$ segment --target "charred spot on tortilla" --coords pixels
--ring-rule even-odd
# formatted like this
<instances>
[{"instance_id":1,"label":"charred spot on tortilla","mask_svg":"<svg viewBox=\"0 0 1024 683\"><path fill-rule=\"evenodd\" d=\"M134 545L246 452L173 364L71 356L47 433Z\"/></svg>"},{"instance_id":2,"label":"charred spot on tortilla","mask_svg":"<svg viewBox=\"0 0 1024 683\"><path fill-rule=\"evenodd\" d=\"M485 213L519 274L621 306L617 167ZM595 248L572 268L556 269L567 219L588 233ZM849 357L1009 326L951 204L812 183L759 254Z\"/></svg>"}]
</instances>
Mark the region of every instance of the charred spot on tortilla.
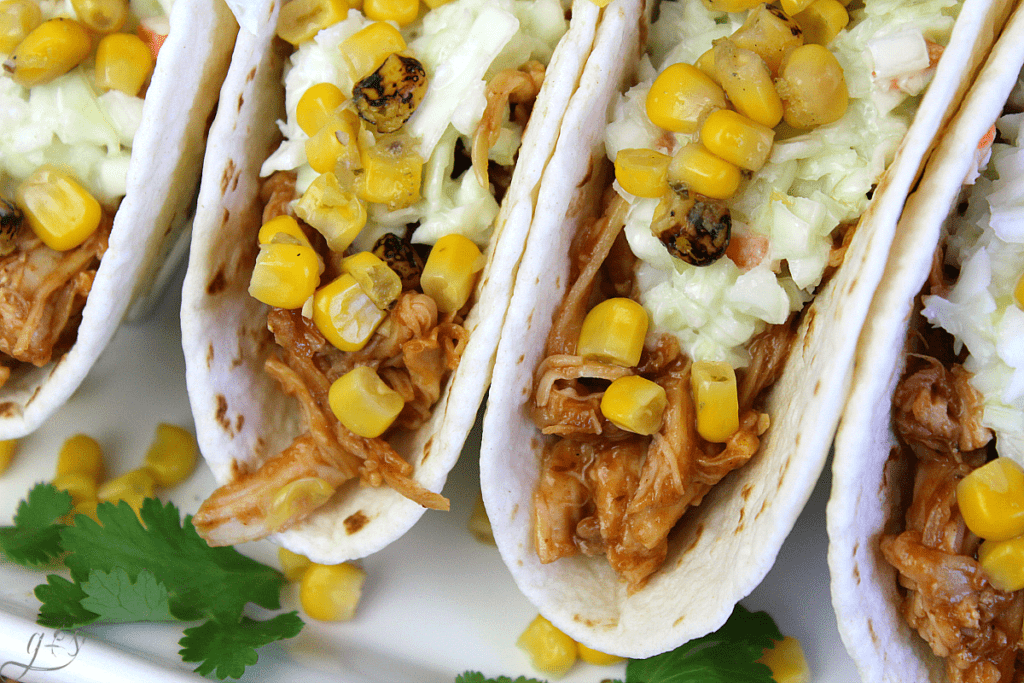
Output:
<instances>
[{"instance_id":1,"label":"charred spot on tortilla","mask_svg":"<svg viewBox=\"0 0 1024 683\"><path fill-rule=\"evenodd\" d=\"M363 511L360 510L345 518L343 523L346 531L350 536L362 530L370 520Z\"/></svg>"},{"instance_id":2,"label":"charred spot on tortilla","mask_svg":"<svg viewBox=\"0 0 1024 683\"><path fill-rule=\"evenodd\" d=\"M820 378L816 381L815 386L813 391L813 395L817 396L820 391L821 387L821 382Z\"/></svg>"},{"instance_id":3,"label":"charred spot on tortilla","mask_svg":"<svg viewBox=\"0 0 1024 683\"><path fill-rule=\"evenodd\" d=\"M767 509L770 501L766 498L763 502L761 507L758 512L755 516L755 520L759 518Z\"/></svg>"},{"instance_id":4,"label":"charred spot on tortilla","mask_svg":"<svg viewBox=\"0 0 1024 683\"><path fill-rule=\"evenodd\" d=\"M257 68L253 67L247 75L246 79L246 83L252 82L255 78L257 73Z\"/></svg>"},{"instance_id":5,"label":"charred spot on tortilla","mask_svg":"<svg viewBox=\"0 0 1024 683\"><path fill-rule=\"evenodd\" d=\"M206 364L208 369L211 367L215 356L215 350L212 341L208 346L206 357Z\"/></svg>"},{"instance_id":6,"label":"charred spot on tortilla","mask_svg":"<svg viewBox=\"0 0 1024 683\"><path fill-rule=\"evenodd\" d=\"M683 551L682 554L686 554L695 548L699 542L704 530L704 523L700 521L695 528L693 538Z\"/></svg>"},{"instance_id":7,"label":"charred spot on tortilla","mask_svg":"<svg viewBox=\"0 0 1024 683\"><path fill-rule=\"evenodd\" d=\"M227 193L227 190L232 178L236 173L236 167L232 159L228 159L223 172L221 180L221 191L222 195Z\"/></svg>"},{"instance_id":8,"label":"charred spot on tortilla","mask_svg":"<svg viewBox=\"0 0 1024 683\"><path fill-rule=\"evenodd\" d=\"M859 565L854 564L853 569L853 574L855 581L858 585L861 583L860 571L859 570Z\"/></svg>"},{"instance_id":9,"label":"charred spot on tortilla","mask_svg":"<svg viewBox=\"0 0 1024 683\"><path fill-rule=\"evenodd\" d=\"M420 289L420 277L425 262L408 239L404 239L391 232L384 234L374 245L372 252L398 274L401 279L403 290L409 290Z\"/></svg>"},{"instance_id":10,"label":"charred spot on tortilla","mask_svg":"<svg viewBox=\"0 0 1024 683\"><path fill-rule=\"evenodd\" d=\"M15 247L15 241L20 232L22 226L24 222L24 217L21 211L16 205L4 198L0 197L0 257L5 256L13 251Z\"/></svg>"},{"instance_id":11,"label":"charred spot on tortilla","mask_svg":"<svg viewBox=\"0 0 1024 683\"><path fill-rule=\"evenodd\" d=\"M7 417L15 416L20 413L19 406L14 402L8 401L0 404L0 416Z\"/></svg>"},{"instance_id":12,"label":"charred spot on tortilla","mask_svg":"<svg viewBox=\"0 0 1024 683\"><path fill-rule=\"evenodd\" d=\"M236 432L241 432L245 422L245 418L244 414L239 413L236 418L235 426Z\"/></svg>"},{"instance_id":13,"label":"charred spot on tortilla","mask_svg":"<svg viewBox=\"0 0 1024 683\"><path fill-rule=\"evenodd\" d=\"M722 204L698 195L691 196L686 190L671 193L658 207L651 225L651 231L666 247L671 255L693 266L704 266L712 264L724 255L731 237L731 216L728 209Z\"/></svg>"},{"instance_id":14,"label":"charred spot on tortilla","mask_svg":"<svg viewBox=\"0 0 1024 683\"><path fill-rule=\"evenodd\" d=\"M212 296L223 292L227 286L227 282L222 268L219 268L214 276L207 286L207 293Z\"/></svg>"},{"instance_id":15,"label":"charred spot on tortilla","mask_svg":"<svg viewBox=\"0 0 1024 683\"><path fill-rule=\"evenodd\" d=\"M421 463L425 462L431 454L431 449L433 441L434 436L432 435L425 443L422 449L422 456L420 462Z\"/></svg>"},{"instance_id":16,"label":"charred spot on tortilla","mask_svg":"<svg viewBox=\"0 0 1024 683\"><path fill-rule=\"evenodd\" d=\"M753 489L753 484L745 484L741 491L741 497L746 501L749 497Z\"/></svg>"},{"instance_id":17,"label":"charred spot on tortilla","mask_svg":"<svg viewBox=\"0 0 1024 683\"><path fill-rule=\"evenodd\" d=\"M378 133L391 133L399 130L415 111L426 93L428 80L422 64L414 58L392 53L376 71L359 81L353 88L353 99L359 116L374 127Z\"/></svg>"},{"instance_id":18,"label":"charred spot on tortilla","mask_svg":"<svg viewBox=\"0 0 1024 683\"><path fill-rule=\"evenodd\" d=\"M232 431L230 422L226 417L228 407L226 397L221 394L217 394L215 398L216 404L215 419L220 426L230 433Z\"/></svg>"}]
</instances>

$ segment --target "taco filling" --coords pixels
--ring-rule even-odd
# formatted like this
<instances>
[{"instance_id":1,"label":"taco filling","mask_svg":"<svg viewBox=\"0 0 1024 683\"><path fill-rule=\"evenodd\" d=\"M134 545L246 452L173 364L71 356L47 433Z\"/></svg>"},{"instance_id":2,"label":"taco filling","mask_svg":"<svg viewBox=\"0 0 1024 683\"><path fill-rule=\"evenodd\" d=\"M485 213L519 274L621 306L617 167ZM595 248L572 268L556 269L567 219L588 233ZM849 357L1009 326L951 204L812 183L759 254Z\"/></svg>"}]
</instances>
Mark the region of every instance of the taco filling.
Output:
<instances>
[{"instance_id":1,"label":"taco filling","mask_svg":"<svg viewBox=\"0 0 1024 683\"><path fill-rule=\"evenodd\" d=\"M801 310L841 260L855 226L908 127L960 9L956 2L878 3L847 7L835 0L770 4L684 0L662 3L640 71L640 83L619 99L604 142L616 179L600 219L582 227L572 246L569 289L554 317L543 360L536 371L531 407L534 423L548 436L535 495L535 546L542 563L581 553L605 556L632 592L641 589L666 558L669 533L680 517L726 475L754 457L770 419L761 409L763 394L782 373Z\"/></svg>"}]
</instances>

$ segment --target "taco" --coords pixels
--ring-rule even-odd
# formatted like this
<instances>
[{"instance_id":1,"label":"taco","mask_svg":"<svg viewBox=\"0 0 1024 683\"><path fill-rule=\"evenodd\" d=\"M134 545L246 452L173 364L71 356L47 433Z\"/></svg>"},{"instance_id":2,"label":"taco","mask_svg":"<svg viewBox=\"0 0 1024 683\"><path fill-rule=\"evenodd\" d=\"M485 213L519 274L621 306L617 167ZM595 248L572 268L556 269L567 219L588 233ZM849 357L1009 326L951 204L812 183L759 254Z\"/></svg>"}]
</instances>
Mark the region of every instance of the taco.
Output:
<instances>
[{"instance_id":1,"label":"taco","mask_svg":"<svg viewBox=\"0 0 1024 683\"><path fill-rule=\"evenodd\" d=\"M233 105L219 111L207 156L183 298L182 323L188 386L201 450L220 485L193 518L198 531L212 544L228 544L273 535L273 540L318 562L335 563L373 553L406 532L427 508L448 509L441 488L465 441L488 383L498 336L534 207L538 180L550 156L563 111L579 79L602 11L586 0L568 8L556 0L455 0L421 12L416 0L407 16L394 15L370 2L341 10L304 36L292 36L289 26L311 4L295 0L284 5L265 3L257 36L243 32L221 97ZM291 302L260 299L260 272L281 222L295 228L276 242L313 249L311 279ZM337 100L321 109L329 123L302 126L308 92L333 91ZM337 152L325 162L315 155L324 136Z\"/></svg>"},{"instance_id":2,"label":"taco","mask_svg":"<svg viewBox=\"0 0 1024 683\"><path fill-rule=\"evenodd\" d=\"M835 444L832 493L827 512L832 595L841 634L865 681L1016 681L1024 671L1021 626L1024 604L1018 537L1024 528L1012 528L1024 502L1020 486L1024 477L1024 399L1021 331L1024 327L1024 239L1020 209L1024 92L1019 73L1024 63L1024 12L1017 9L928 166L918 189L908 200L892 251L857 349L857 368ZM1003 500L990 498L1002 488Z\"/></svg>"},{"instance_id":3,"label":"taco","mask_svg":"<svg viewBox=\"0 0 1024 683\"><path fill-rule=\"evenodd\" d=\"M35 429L73 394L135 300L135 313L144 312L147 292L160 287L182 251L171 252L185 230L197 187L208 122L230 57L236 25L223 2L133 0L52 2L11 0L2 4L4 73L0 77L0 389L0 440L20 437ZM44 208L51 201L61 208Z\"/></svg>"},{"instance_id":4,"label":"taco","mask_svg":"<svg viewBox=\"0 0 1024 683\"><path fill-rule=\"evenodd\" d=\"M839 2L796 8L709 3L734 13L709 10L702 1L663 2L649 34L645 57L620 53L620 36L602 23L588 67L566 114L559 141L542 183L541 197L502 334L483 428L480 483L497 544L520 589L552 623L578 641L601 651L636 658L660 653L717 628L767 573L822 469L843 402L856 338L881 271L901 207L934 136L960 97L1008 10L990 3L869 3L849 10L849 25L817 19L847 13ZM732 139L754 140L739 157L707 133L716 124ZM639 85L616 97L617 69L638 68ZM797 68L807 54L831 77L804 81ZM702 96L678 95L661 84L675 75ZM747 107L757 77L766 87L756 92L774 105ZM710 167L718 180L701 185ZM607 110L607 122L591 114Z\"/></svg>"}]
</instances>

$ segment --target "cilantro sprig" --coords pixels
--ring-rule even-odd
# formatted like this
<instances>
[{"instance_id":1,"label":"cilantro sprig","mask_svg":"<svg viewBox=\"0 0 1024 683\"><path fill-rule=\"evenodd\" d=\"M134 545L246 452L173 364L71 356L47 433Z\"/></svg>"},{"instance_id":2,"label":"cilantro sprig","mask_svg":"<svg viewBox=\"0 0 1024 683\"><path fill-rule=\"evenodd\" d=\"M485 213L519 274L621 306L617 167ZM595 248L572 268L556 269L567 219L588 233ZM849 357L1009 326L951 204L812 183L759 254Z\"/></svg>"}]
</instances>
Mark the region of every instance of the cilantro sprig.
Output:
<instances>
[{"instance_id":1,"label":"cilantro sprig","mask_svg":"<svg viewBox=\"0 0 1024 683\"><path fill-rule=\"evenodd\" d=\"M39 484L31 489L26 499L20 502L14 518L14 525L0 527L0 550L12 561L25 566L36 566L56 560L62 553L59 536L60 529L66 525L57 522L60 518L70 513L73 507L71 495L46 484Z\"/></svg>"}]
</instances>

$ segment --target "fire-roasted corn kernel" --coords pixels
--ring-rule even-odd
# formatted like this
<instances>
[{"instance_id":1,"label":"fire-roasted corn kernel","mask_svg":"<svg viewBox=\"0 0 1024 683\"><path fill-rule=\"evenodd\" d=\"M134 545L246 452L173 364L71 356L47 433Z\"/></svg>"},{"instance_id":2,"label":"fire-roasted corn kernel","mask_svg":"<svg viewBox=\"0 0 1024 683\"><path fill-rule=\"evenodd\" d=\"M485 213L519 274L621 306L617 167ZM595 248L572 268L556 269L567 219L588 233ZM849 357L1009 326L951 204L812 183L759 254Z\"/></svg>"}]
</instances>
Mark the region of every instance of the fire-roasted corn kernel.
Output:
<instances>
[{"instance_id":1,"label":"fire-roasted corn kernel","mask_svg":"<svg viewBox=\"0 0 1024 683\"><path fill-rule=\"evenodd\" d=\"M1014 461L1004 457L999 457L973 471L957 484L957 502L967 527L976 535L986 540L1005 541L1024 533L1024 470Z\"/></svg>"},{"instance_id":2,"label":"fire-roasted corn kernel","mask_svg":"<svg viewBox=\"0 0 1024 683\"><path fill-rule=\"evenodd\" d=\"M315 325L330 343L342 351L356 351L362 348L385 317L386 313L376 306L351 274L343 274L315 292L313 302L313 320Z\"/></svg>"},{"instance_id":3,"label":"fire-roasted corn kernel","mask_svg":"<svg viewBox=\"0 0 1024 683\"><path fill-rule=\"evenodd\" d=\"M15 82L24 87L30 87L47 83L71 70L79 64L91 53L92 45L88 30L80 23L70 18L60 17L45 21L32 30L15 48L8 59L4 62L3 67Z\"/></svg>"},{"instance_id":4,"label":"fire-roasted corn kernel","mask_svg":"<svg viewBox=\"0 0 1024 683\"><path fill-rule=\"evenodd\" d=\"M72 497L72 501L76 505L84 501L92 500L96 500L98 490L97 483L86 472L70 472L56 476L52 481L52 485L59 490L67 491Z\"/></svg>"},{"instance_id":5,"label":"fire-roasted corn kernel","mask_svg":"<svg viewBox=\"0 0 1024 683\"><path fill-rule=\"evenodd\" d=\"M484 268L485 258L479 249L471 240L457 233L452 233L438 239L432 248L421 273L420 281L422 290L436 302L439 311L447 313L458 311L466 304L471 295L479 273Z\"/></svg>"},{"instance_id":6,"label":"fire-roasted corn kernel","mask_svg":"<svg viewBox=\"0 0 1024 683\"><path fill-rule=\"evenodd\" d=\"M15 452L17 444L17 440L0 440L0 474L4 473L9 467Z\"/></svg>"},{"instance_id":7,"label":"fire-roasted corn kernel","mask_svg":"<svg viewBox=\"0 0 1024 683\"><path fill-rule=\"evenodd\" d=\"M771 152L774 136L773 130L731 110L718 110L709 116L702 127L700 135L701 141L710 152L746 170L757 171L763 166Z\"/></svg>"},{"instance_id":8,"label":"fire-roasted corn kernel","mask_svg":"<svg viewBox=\"0 0 1024 683\"><path fill-rule=\"evenodd\" d=\"M343 41L339 47L344 62L348 65L350 78L355 82L374 72L390 54L406 49L406 43L400 32L393 26L385 22L378 21L358 31Z\"/></svg>"},{"instance_id":9,"label":"fire-roasted corn kernel","mask_svg":"<svg viewBox=\"0 0 1024 683\"><path fill-rule=\"evenodd\" d=\"M582 324L579 340L577 344L577 354L583 357L626 367L632 367L639 363L649 323L648 314L639 303L627 298L610 298L596 305L587 314Z\"/></svg>"},{"instance_id":10,"label":"fire-roasted corn kernel","mask_svg":"<svg viewBox=\"0 0 1024 683\"><path fill-rule=\"evenodd\" d=\"M736 110L753 120L773 129L783 117L782 102L774 86L771 72L762 58L753 51L738 47L730 40L724 39L715 42L714 52L715 58L715 69L723 89Z\"/></svg>"},{"instance_id":11,"label":"fire-roasted corn kernel","mask_svg":"<svg viewBox=\"0 0 1024 683\"><path fill-rule=\"evenodd\" d=\"M730 36L730 40L740 48L751 50L760 56L773 74L777 73L784 55L790 50L804 43L804 39L799 26L788 16L777 8L762 3L750 13L743 25Z\"/></svg>"},{"instance_id":12,"label":"fire-roasted corn kernel","mask_svg":"<svg viewBox=\"0 0 1024 683\"><path fill-rule=\"evenodd\" d=\"M803 31L805 43L827 46L849 22L849 15L843 4L837 0L816 0L805 9L792 17Z\"/></svg>"},{"instance_id":13,"label":"fire-roasted corn kernel","mask_svg":"<svg viewBox=\"0 0 1024 683\"><path fill-rule=\"evenodd\" d=\"M101 218L101 208L96 199L69 175L52 167L44 166L36 170L17 188L16 197L18 206L24 213L32 230L50 248L59 251L66 251L79 245L91 236L98 228Z\"/></svg>"},{"instance_id":14,"label":"fire-roasted corn kernel","mask_svg":"<svg viewBox=\"0 0 1024 683\"><path fill-rule=\"evenodd\" d=\"M128 0L70 0L78 20L97 33L109 33L120 30L128 17Z\"/></svg>"},{"instance_id":15,"label":"fire-roasted corn kernel","mask_svg":"<svg viewBox=\"0 0 1024 683\"><path fill-rule=\"evenodd\" d=\"M387 309L397 298L402 290L402 282L398 274L373 253L364 251L345 258L341 264L341 272L351 274L356 280L370 299L381 309Z\"/></svg>"},{"instance_id":16,"label":"fire-roasted corn kernel","mask_svg":"<svg viewBox=\"0 0 1024 683\"><path fill-rule=\"evenodd\" d=\"M693 363L691 370L691 384L696 412L697 432L706 440L712 442L724 442L736 432L739 426L738 402L735 370L726 362L698 361Z\"/></svg>"},{"instance_id":17,"label":"fire-roasted corn kernel","mask_svg":"<svg viewBox=\"0 0 1024 683\"><path fill-rule=\"evenodd\" d=\"M526 651L536 669L556 677L565 675L574 664L577 658L577 643L570 637L562 632L543 616L538 615L523 632L517 640L517 644Z\"/></svg>"},{"instance_id":18,"label":"fire-roasted corn kernel","mask_svg":"<svg viewBox=\"0 0 1024 683\"><path fill-rule=\"evenodd\" d=\"M41 23L41 12L37 3L32 0L4 0L0 5L0 53L9 54L35 28Z\"/></svg>"},{"instance_id":19,"label":"fire-roasted corn kernel","mask_svg":"<svg viewBox=\"0 0 1024 683\"><path fill-rule=\"evenodd\" d=\"M125 501L138 513L145 498L153 496L156 483L151 473L145 468L137 468L101 484L97 492L97 498L102 502L112 502Z\"/></svg>"},{"instance_id":20,"label":"fire-roasted corn kernel","mask_svg":"<svg viewBox=\"0 0 1024 683\"><path fill-rule=\"evenodd\" d=\"M697 131L704 117L712 111L726 107L725 94L720 86L694 65L678 63L668 67L659 74L652 85L646 100L646 113L653 124L674 132L689 133Z\"/></svg>"},{"instance_id":21,"label":"fire-roasted corn kernel","mask_svg":"<svg viewBox=\"0 0 1024 683\"><path fill-rule=\"evenodd\" d=\"M371 367L361 366L350 371L335 381L330 387L328 399L332 411L345 427L357 435L369 438L375 438L381 435L392 425L404 406L404 401L401 395L389 387Z\"/></svg>"},{"instance_id":22,"label":"fire-roasted corn kernel","mask_svg":"<svg viewBox=\"0 0 1024 683\"><path fill-rule=\"evenodd\" d=\"M773 680L777 683L810 683L810 670L799 642L795 637L787 636L781 641L777 641L774 646L765 650L758 662L768 666L771 671Z\"/></svg>"},{"instance_id":23,"label":"fire-roasted corn kernel","mask_svg":"<svg viewBox=\"0 0 1024 683\"><path fill-rule=\"evenodd\" d=\"M344 189L334 173L322 173L312 182L294 207L296 215L324 236L330 249L335 252L343 253L366 224L367 215L365 203L354 194Z\"/></svg>"},{"instance_id":24,"label":"fire-roasted corn kernel","mask_svg":"<svg viewBox=\"0 0 1024 683\"><path fill-rule=\"evenodd\" d=\"M315 251L311 246L278 242L261 245L252 273L248 289L249 295L261 302L274 307L293 310L302 307L305 301L314 294L319 283L320 263Z\"/></svg>"},{"instance_id":25,"label":"fire-roasted corn kernel","mask_svg":"<svg viewBox=\"0 0 1024 683\"><path fill-rule=\"evenodd\" d=\"M268 244L272 242L287 242L292 241L297 244L310 245L309 241L296 220L288 215L280 215L266 222L260 229L258 233L258 244Z\"/></svg>"},{"instance_id":26,"label":"fire-roasted corn kernel","mask_svg":"<svg viewBox=\"0 0 1024 683\"><path fill-rule=\"evenodd\" d=\"M348 13L348 5L346 0L292 0L282 6L279 14L276 32L280 38L293 45L297 45L314 37L319 31L345 19Z\"/></svg>"},{"instance_id":27,"label":"fire-roasted corn kernel","mask_svg":"<svg viewBox=\"0 0 1024 683\"><path fill-rule=\"evenodd\" d=\"M95 73L96 85L101 91L118 90L132 97L137 95L152 71L154 63L149 47L135 34L113 33L103 37L100 41L96 54L96 69Z\"/></svg>"},{"instance_id":28,"label":"fire-roasted corn kernel","mask_svg":"<svg viewBox=\"0 0 1024 683\"><path fill-rule=\"evenodd\" d=\"M1024 536L1020 536L1003 541L985 540L978 549L978 560L993 586L1000 590L1011 592L1024 589Z\"/></svg>"},{"instance_id":29,"label":"fire-roasted corn kernel","mask_svg":"<svg viewBox=\"0 0 1024 683\"><path fill-rule=\"evenodd\" d=\"M587 647L582 643L578 643L578 655L581 660L590 664L601 666L608 666L623 662L625 658L616 655L612 655Z\"/></svg>"},{"instance_id":30,"label":"fire-roasted corn kernel","mask_svg":"<svg viewBox=\"0 0 1024 683\"><path fill-rule=\"evenodd\" d=\"M601 413L616 426L623 430L642 435L652 435L660 430L667 403L667 397L664 388L652 381L637 375L628 375L613 381L605 391L600 404Z\"/></svg>"},{"instance_id":31,"label":"fire-roasted corn kernel","mask_svg":"<svg viewBox=\"0 0 1024 683\"><path fill-rule=\"evenodd\" d=\"M807 129L834 122L845 114L848 104L848 91L842 67L836 58L826 47L816 44L807 44L793 50L784 58L777 83L778 93L784 99L785 122L796 128Z\"/></svg>"},{"instance_id":32,"label":"fire-roasted corn kernel","mask_svg":"<svg viewBox=\"0 0 1024 683\"><path fill-rule=\"evenodd\" d=\"M293 552L283 547L278 547L278 557L282 572L289 581L296 582L300 580L306 569L310 567L313 563L304 555Z\"/></svg>"},{"instance_id":33,"label":"fire-roasted corn kernel","mask_svg":"<svg viewBox=\"0 0 1024 683\"><path fill-rule=\"evenodd\" d=\"M307 160L312 169L320 173L335 172L338 163L343 162L348 169L358 164L360 158L358 144L359 120L355 112L347 109L328 114L323 125L305 141L305 149Z\"/></svg>"},{"instance_id":34,"label":"fire-roasted corn kernel","mask_svg":"<svg viewBox=\"0 0 1024 683\"><path fill-rule=\"evenodd\" d=\"M358 606L365 577L365 571L350 562L336 565L313 564L306 570L300 581L300 601L306 614L311 618L322 621L344 621L352 619Z\"/></svg>"},{"instance_id":35,"label":"fire-roasted corn kernel","mask_svg":"<svg viewBox=\"0 0 1024 683\"><path fill-rule=\"evenodd\" d=\"M415 21L419 11L419 0L364 0L364 14L370 19L377 21L394 21L400 26L405 26Z\"/></svg>"},{"instance_id":36,"label":"fire-roasted corn kernel","mask_svg":"<svg viewBox=\"0 0 1024 683\"><path fill-rule=\"evenodd\" d=\"M758 6L764 0L703 0L704 6L709 10L719 12L727 12L732 13L745 11Z\"/></svg>"},{"instance_id":37,"label":"fire-roasted corn kernel","mask_svg":"<svg viewBox=\"0 0 1024 683\"><path fill-rule=\"evenodd\" d=\"M668 181L674 187L684 186L693 192L715 199L726 199L734 195L740 185L741 173L737 166L711 153L701 143L691 143L680 148L669 164Z\"/></svg>"},{"instance_id":38,"label":"fire-roasted corn kernel","mask_svg":"<svg viewBox=\"0 0 1024 683\"><path fill-rule=\"evenodd\" d=\"M77 434L64 441L58 455L56 467L56 476L60 476L71 473L82 473L87 475L96 485L104 478L105 470L101 448L97 441L86 434Z\"/></svg>"},{"instance_id":39,"label":"fire-roasted corn kernel","mask_svg":"<svg viewBox=\"0 0 1024 683\"><path fill-rule=\"evenodd\" d=\"M387 205L389 209L394 210L407 207L419 201L422 170L424 162L412 140L401 137L390 138L385 136L377 144L359 151L363 172L357 177L356 192L361 199L369 202Z\"/></svg>"},{"instance_id":40,"label":"fire-roasted corn kernel","mask_svg":"<svg viewBox=\"0 0 1024 683\"><path fill-rule=\"evenodd\" d=\"M147 452L144 464L159 485L167 487L179 484L191 475L197 462L198 448L195 438L191 432L178 426L166 423L159 423L155 431L154 439Z\"/></svg>"},{"instance_id":41,"label":"fire-roasted corn kernel","mask_svg":"<svg viewBox=\"0 0 1024 683\"><path fill-rule=\"evenodd\" d=\"M329 82L322 82L309 87L300 98L296 106L296 121L301 129L309 136L315 135L328 121L330 116L346 99L345 95L337 85Z\"/></svg>"},{"instance_id":42,"label":"fire-roasted corn kernel","mask_svg":"<svg viewBox=\"0 0 1024 683\"><path fill-rule=\"evenodd\" d=\"M672 157L653 150L642 148L638 149L623 149L618 152L614 161L615 177L624 190L638 197L654 198L659 197L667 190L666 179L669 163Z\"/></svg>"},{"instance_id":43,"label":"fire-roasted corn kernel","mask_svg":"<svg viewBox=\"0 0 1024 683\"><path fill-rule=\"evenodd\" d=\"M287 483L276 492L270 502L267 512L266 523L270 529L279 530L298 515L303 515L323 505L330 499L334 492L334 488L325 480L318 477L305 477Z\"/></svg>"}]
</instances>

